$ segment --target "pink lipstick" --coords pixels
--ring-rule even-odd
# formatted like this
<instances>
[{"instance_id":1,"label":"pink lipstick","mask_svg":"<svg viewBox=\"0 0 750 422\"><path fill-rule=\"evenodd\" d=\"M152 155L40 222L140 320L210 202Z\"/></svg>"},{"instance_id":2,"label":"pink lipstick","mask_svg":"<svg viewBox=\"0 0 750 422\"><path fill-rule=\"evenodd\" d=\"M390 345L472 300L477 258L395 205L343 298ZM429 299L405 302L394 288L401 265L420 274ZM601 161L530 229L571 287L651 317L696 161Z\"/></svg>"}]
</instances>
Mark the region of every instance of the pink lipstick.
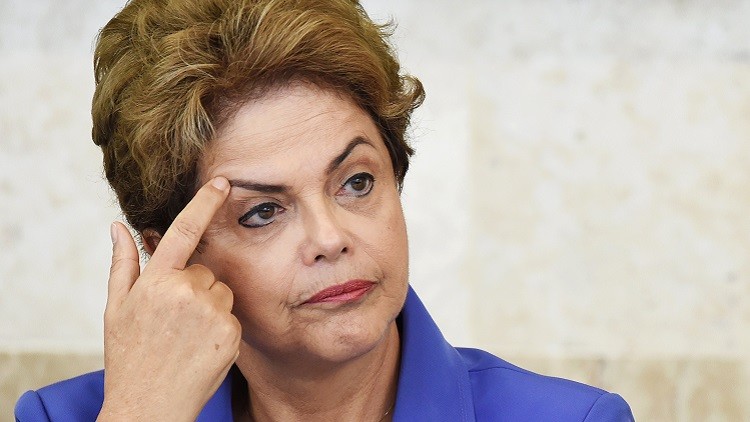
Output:
<instances>
[{"instance_id":1,"label":"pink lipstick","mask_svg":"<svg viewBox=\"0 0 750 422\"><path fill-rule=\"evenodd\" d=\"M367 293L375 284L374 282L363 280L351 280L344 283L326 288L317 293L305 302L306 304L330 302L349 302L356 301Z\"/></svg>"}]
</instances>

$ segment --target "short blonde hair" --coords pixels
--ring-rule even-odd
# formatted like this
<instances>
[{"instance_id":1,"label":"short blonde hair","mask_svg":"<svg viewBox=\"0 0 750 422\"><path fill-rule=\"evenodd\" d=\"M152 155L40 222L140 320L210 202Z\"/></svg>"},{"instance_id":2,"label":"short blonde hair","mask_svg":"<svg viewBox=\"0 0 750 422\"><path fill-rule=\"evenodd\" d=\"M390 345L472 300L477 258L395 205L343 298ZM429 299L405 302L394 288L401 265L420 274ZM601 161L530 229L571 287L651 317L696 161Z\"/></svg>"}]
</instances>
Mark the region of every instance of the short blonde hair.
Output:
<instances>
[{"instance_id":1,"label":"short blonde hair","mask_svg":"<svg viewBox=\"0 0 750 422\"><path fill-rule=\"evenodd\" d=\"M412 112L423 101L424 91L418 79L400 73L400 66L388 41L393 26L374 24L356 0L135 0L128 3L101 31L97 40L94 58L96 88L92 108L94 141L103 151L105 173L130 224L139 232L150 227L163 234L197 189L197 163L205 147L222 123L244 103L281 84L303 80L347 94L374 119L388 148L397 179L401 185L413 151L404 138Z\"/></svg>"}]
</instances>

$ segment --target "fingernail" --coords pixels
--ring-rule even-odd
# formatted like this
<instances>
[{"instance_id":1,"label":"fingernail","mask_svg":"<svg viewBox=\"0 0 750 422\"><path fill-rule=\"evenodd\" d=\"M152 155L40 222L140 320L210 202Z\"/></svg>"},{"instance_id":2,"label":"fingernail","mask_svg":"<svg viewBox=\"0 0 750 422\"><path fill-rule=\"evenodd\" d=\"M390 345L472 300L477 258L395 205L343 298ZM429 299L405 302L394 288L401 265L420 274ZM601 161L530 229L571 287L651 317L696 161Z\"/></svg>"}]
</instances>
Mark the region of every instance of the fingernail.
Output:
<instances>
[{"instance_id":1,"label":"fingernail","mask_svg":"<svg viewBox=\"0 0 750 422\"><path fill-rule=\"evenodd\" d=\"M111 225L110 230L111 242L112 240L113 245L116 244L118 235L117 226L116 228L116 223L113 222Z\"/></svg>"},{"instance_id":2,"label":"fingernail","mask_svg":"<svg viewBox=\"0 0 750 422\"><path fill-rule=\"evenodd\" d=\"M229 185L227 179L223 177L220 176L215 178L212 181L212 185L216 188L222 191L224 191L228 186Z\"/></svg>"}]
</instances>

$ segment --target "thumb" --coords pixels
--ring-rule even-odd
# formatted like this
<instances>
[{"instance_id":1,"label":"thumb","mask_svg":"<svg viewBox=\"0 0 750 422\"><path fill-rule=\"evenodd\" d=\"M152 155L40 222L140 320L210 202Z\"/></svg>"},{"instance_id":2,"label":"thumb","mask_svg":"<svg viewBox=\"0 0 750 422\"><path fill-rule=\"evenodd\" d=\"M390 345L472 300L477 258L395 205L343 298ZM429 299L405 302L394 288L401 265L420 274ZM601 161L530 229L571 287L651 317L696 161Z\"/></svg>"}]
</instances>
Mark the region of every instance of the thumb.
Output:
<instances>
[{"instance_id":1,"label":"thumb","mask_svg":"<svg viewBox=\"0 0 750 422\"><path fill-rule=\"evenodd\" d=\"M108 284L108 304L113 303L120 303L130 290L140 274L139 255L137 247L133 238L125 226L119 222L113 222L111 226L111 236L113 245L112 260Z\"/></svg>"}]
</instances>

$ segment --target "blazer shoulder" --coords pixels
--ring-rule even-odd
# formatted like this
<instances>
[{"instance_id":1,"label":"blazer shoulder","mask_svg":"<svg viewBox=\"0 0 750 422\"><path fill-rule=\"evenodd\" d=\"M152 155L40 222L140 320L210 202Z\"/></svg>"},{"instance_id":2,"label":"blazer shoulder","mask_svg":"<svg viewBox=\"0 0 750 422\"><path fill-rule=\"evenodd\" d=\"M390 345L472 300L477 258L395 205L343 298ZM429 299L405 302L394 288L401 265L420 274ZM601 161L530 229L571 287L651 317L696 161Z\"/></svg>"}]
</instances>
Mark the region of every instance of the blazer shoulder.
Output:
<instances>
[{"instance_id":1,"label":"blazer shoulder","mask_svg":"<svg viewBox=\"0 0 750 422\"><path fill-rule=\"evenodd\" d=\"M27 391L17 401L15 408L15 415L16 421L24 422L25 421L48 421L50 420L40 396L36 391Z\"/></svg>"},{"instance_id":2,"label":"blazer shoulder","mask_svg":"<svg viewBox=\"0 0 750 422\"><path fill-rule=\"evenodd\" d=\"M619 396L595 387L570 380L538 374L516 366L487 352L475 349L458 349L466 364L472 386L473 397L478 421L487 420L493 421L508 420L546 420L586 422L605 421L633 421L632 415L626 402ZM624 415L618 419L612 415Z\"/></svg>"},{"instance_id":3,"label":"blazer shoulder","mask_svg":"<svg viewBox=\"0 0 750 422\"><path fill-rule=\"evenodd\" d=\"M66 421L95 420L99 413L103 400L103 390L104 380L103 371L97 371L52 384L35 391L28 391L20 397L15 407L15 416L17 421Z\"/></svg>"},{"instance_id":4,"label":"blazer shoulder","mask_svg":"<svg viewBox=\"0 0 750 422\"><path fill-rule=\"evenodd\" d=\"M585 422L634 422L634 417L630 408L626 401L619 395L612 393L606 393L599 398L594 404L586 417Z\"/></svg>"}]
</instances>

